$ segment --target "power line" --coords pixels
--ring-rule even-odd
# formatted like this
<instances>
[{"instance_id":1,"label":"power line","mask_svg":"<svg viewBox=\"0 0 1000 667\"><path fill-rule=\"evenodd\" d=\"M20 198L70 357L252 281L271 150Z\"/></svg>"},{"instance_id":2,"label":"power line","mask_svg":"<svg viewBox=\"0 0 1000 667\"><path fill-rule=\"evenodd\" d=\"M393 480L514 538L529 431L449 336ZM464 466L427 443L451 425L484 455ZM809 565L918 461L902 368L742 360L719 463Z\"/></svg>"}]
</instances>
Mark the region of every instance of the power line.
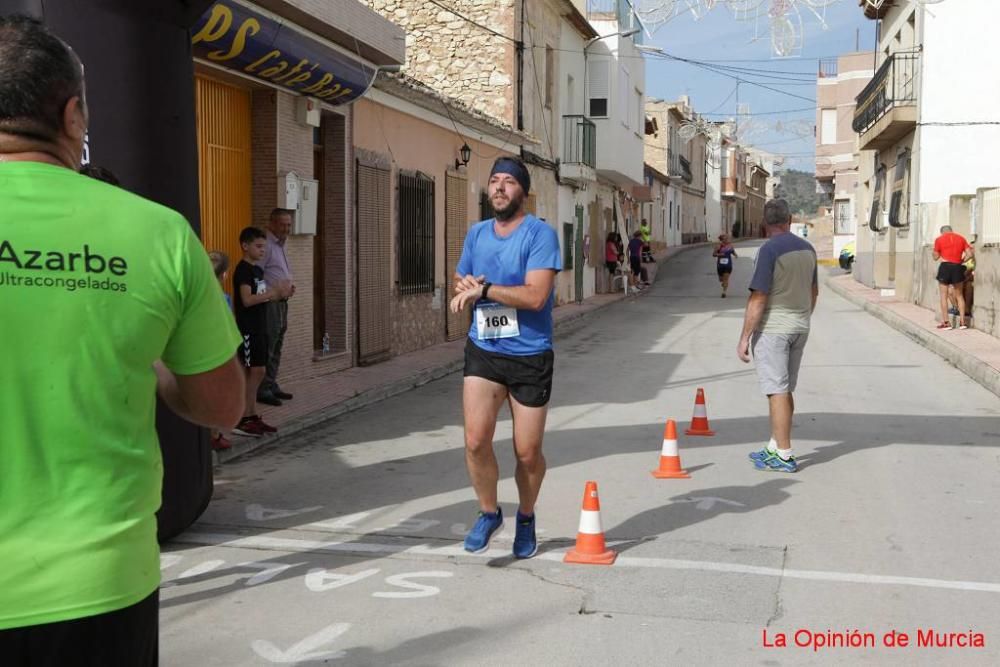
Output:
<instances>
[{"instance_id":1,"label":"power line","mask_svg":"<svg viewBox=\"0 0 1000 667\"><path fill-rule=\"evenodd\" d=\"M806 111L815 112L817 107L807 107L806 108L779 110L781 111L754 112L747 114L740 114L743 116L750 116L777 115L804 112ZM734 116L737 114L727 113L715 113L709 112L707 113L701 113L702 116L716 116L729 117Z\"/></svg>"},{"instance_id":2,"label":"power line","mask_svg":"<svg viewBox=\"0 0 1000 667\"><path fill-rule=\"evenodd\" d=\"M465 16L453 8L443 4L437 0L427 0L431 3L453 14L461 19L482 29L496 36L507 40L515 44L519 44L518 40L512 38L496 31L491 28Z\"/></svg>"},{"instance_id":3,"label":"power line","mask_svg":"<svg viewBox=\"0 0 1000 667\"><path fill-rule=\"evenodd\" d=\"M768 86L764 84L747 80L724 71L720 71L712 66L693 60L674 56L666 52L662 52L662 56L667 59L685 63L735 80L788 96L804 100L815 104L816 100Z\"/></svg>"},{"instance_id":4,"label":"power line","mask_svg":"<svg viewBox=\"0 0 1000 667\"><path fill-rule=\"evenodd\" d=\"M955 122L918 122L917 126L944 127L969 126L991 126L1000 125L1000 121L959 121Z\"/></svg>"},{"instance_id":5,"label":"power line","mask_svg":"<svg viewBox=\"0 0 1000 667\"><path fill-rule=\"evenodd\" d=\"M720 104L713 108L711 112L706 113L701 115L710 115L714 112L721 108L735 95L738 90L739 82L737 82L733 89L730 93Z\"/></svg>"}]
</instances>

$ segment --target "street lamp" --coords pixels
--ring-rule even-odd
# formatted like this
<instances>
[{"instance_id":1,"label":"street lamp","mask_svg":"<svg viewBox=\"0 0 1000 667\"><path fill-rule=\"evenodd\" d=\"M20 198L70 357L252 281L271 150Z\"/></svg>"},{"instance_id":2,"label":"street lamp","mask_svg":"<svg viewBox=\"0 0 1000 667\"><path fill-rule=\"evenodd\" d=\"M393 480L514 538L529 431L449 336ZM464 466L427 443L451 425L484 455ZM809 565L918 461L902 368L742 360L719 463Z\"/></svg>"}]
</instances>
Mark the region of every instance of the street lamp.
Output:
<instances>
[{"instance_id":1,"label":"street lamp","mask_svg":"<svg viewBox=\"0 0 1000 667\"><path fill-rule=\"evenodd\" d=\"M463 143L463 145L460 150L461 159L455 159L455 169L458 170L460 166L464 166L468 164L471 158L471 149L467 143Z\"/></svg>"},{"instance_id":2,"label":"street lamp","mask_svg":"<svg viewBox=\"0 0 1000 667\"><path fill-rule=\"evenodd\" d=\"M599 36L591 38L584 44L584 54L589 47L591 45L597 41L612 37L630 37L642 31L638 28L634 28L627 31L608 34L608 35Z\"/></svg>"},{"instance_id":3,"label":"street lamp","mask_svg":"<svg viewBox=\"0 0 1000 667\"><path fill-rule=\"evenodd\" d=\"M657 46L649 45L638 44L633 46L635 49L640 51L649 53L662 54L664 53L662 48Z\"/></svg>"}]
</instances>

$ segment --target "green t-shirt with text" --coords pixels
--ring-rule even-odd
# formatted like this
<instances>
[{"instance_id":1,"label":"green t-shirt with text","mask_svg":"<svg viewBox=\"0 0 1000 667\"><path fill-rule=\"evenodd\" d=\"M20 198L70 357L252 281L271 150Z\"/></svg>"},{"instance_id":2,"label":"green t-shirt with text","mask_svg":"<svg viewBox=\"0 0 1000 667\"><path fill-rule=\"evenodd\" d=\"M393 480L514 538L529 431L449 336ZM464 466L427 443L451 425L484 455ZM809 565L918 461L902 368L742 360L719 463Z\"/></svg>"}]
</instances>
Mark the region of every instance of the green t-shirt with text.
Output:
<instances>
[{"instance_id":1,"label":"green t-shirt with text","mask_svg":"<svg viewBox=\"0 0 1000 667\"><path fill-rule=\"evenodd\" d=\"M3 352L0 394L0 629L48 623L100 614L130 606L151 594L160 582L155 513L160 504L162 464L154 422L156 381L152 365L159 358L178 375L192 375L212 370L232 359L240 339L205 251L185 219L176 212L120 189L61 167L31 162L0 163L0 348Z\"/></svg>"}]
</instances>

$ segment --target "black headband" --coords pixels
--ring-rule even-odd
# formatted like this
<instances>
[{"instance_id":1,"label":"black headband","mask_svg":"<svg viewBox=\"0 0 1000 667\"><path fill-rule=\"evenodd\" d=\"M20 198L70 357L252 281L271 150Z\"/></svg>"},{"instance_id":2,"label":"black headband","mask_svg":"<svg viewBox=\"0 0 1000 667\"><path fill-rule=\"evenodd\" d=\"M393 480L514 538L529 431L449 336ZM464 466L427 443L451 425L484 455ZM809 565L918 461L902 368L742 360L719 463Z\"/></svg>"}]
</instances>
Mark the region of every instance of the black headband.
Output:
<instances>
[{"instance_id":1,"label":"black headband","mask_svg":"<svg viewBox=\"0 0 1000 667\"><path fill-rule=\"evenodd\" d=\"M496 160L491 171L490 176L500 173L507 174L513 177L521 186L525 195L529 194L531 182L530 175L525 167L520 163L512 159L503 157Z\"/></svg>"}]
</instances>

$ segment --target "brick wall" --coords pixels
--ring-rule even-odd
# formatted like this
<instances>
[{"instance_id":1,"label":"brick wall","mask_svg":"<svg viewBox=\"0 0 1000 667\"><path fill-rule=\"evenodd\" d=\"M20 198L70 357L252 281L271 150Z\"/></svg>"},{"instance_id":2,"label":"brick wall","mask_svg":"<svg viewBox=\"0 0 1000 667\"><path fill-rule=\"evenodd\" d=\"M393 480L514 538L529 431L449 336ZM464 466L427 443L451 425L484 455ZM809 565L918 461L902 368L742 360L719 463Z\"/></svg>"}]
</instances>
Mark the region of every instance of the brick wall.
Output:
<instances>
[{"instance_id":1,"label":"brick wall","mask_svg":"<svg viewBox=\"0 0 1000 667\"><path fill-rule=\"evenodd\" d=\"M348 186L348 180L353 174L353 162L350 157L350 143L348 139L351 123L349 118L332 113L323 115L324 135L325 182L324 197L325 220L319 223L324 225L325 265L324 287L326 297L324 322L331 337L331 352L347 352L348 359L353 361L354 337L353 301L350 297L353 292L353 272L347 269L353 260L353 227L350 223L353 219L353 187Z\"/></svg>"}]
</instances>

